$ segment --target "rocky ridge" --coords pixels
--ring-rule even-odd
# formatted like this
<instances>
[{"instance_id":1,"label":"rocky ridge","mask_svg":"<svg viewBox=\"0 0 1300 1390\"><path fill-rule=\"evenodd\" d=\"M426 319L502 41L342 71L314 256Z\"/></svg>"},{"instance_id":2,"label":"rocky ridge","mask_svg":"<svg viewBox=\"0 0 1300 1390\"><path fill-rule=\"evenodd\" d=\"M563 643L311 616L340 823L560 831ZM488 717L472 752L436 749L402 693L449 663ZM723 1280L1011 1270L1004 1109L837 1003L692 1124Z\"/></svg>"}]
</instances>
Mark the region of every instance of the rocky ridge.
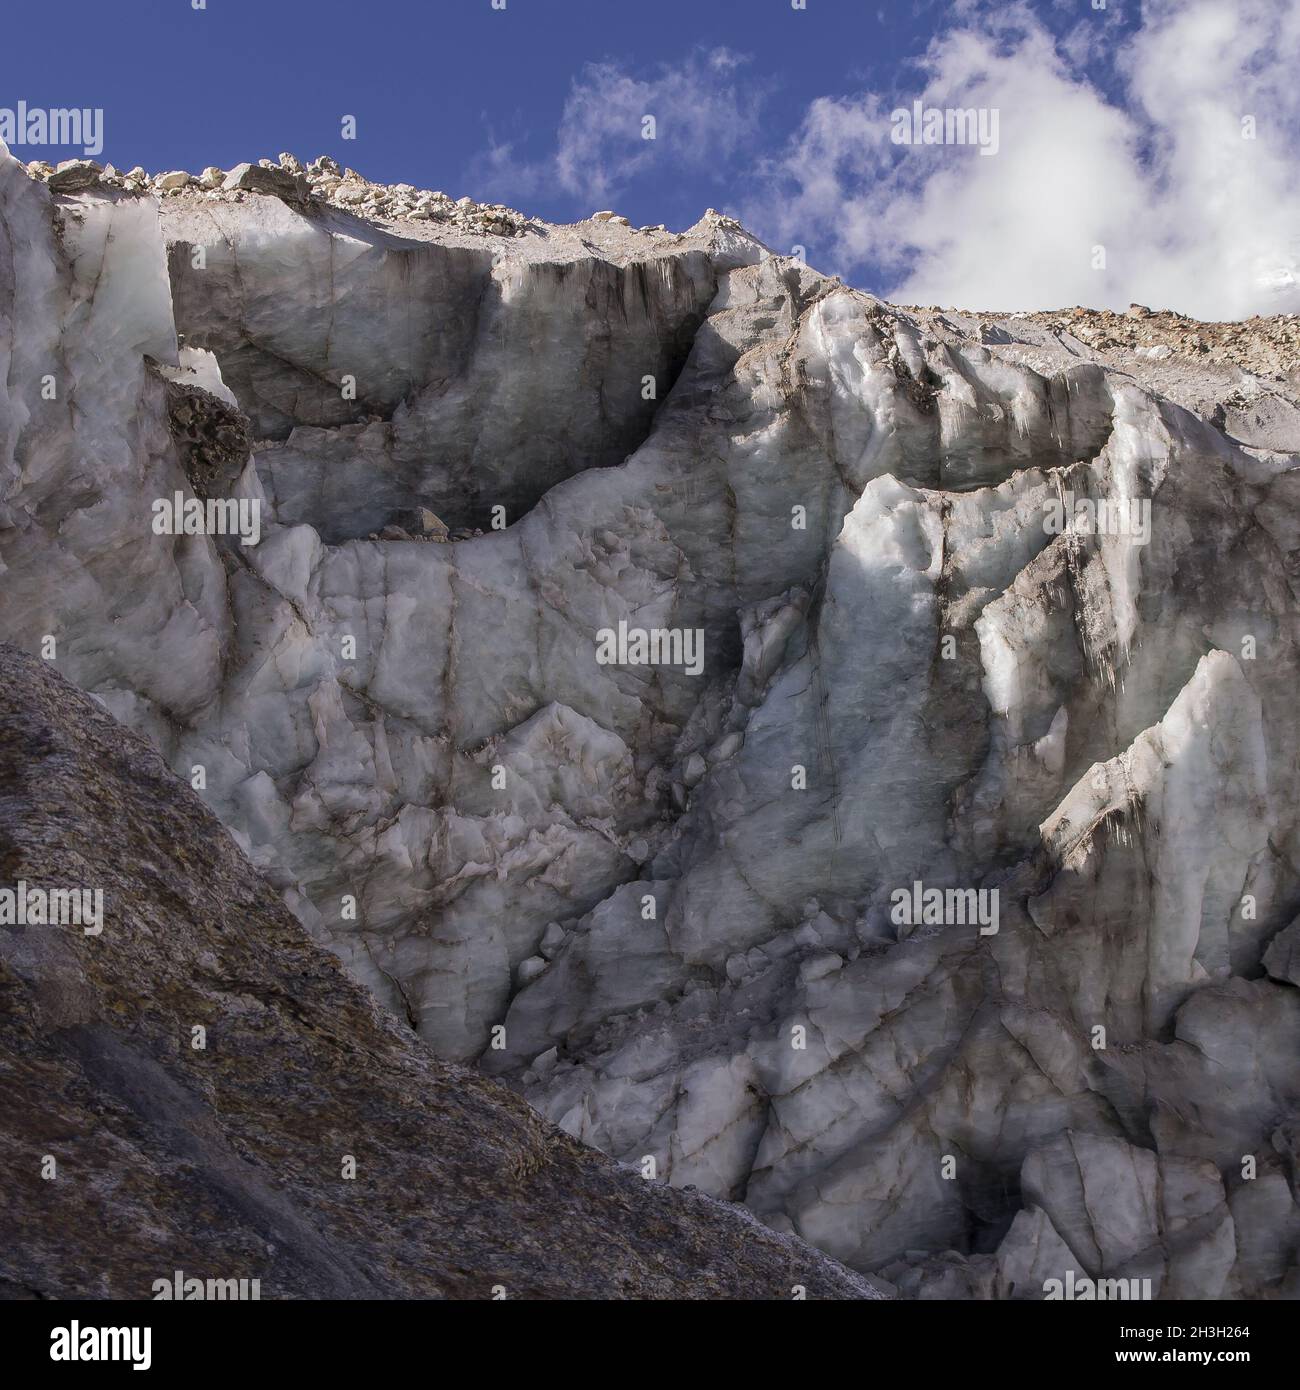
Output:
<instances>
[{"instance_id":1,"label":"rocky ridge","mask_svg":"<svg viewBox=\"0 0 1300 1390\"><path fill-rule=\"evenodd\" d=\"M935 336L957 342L974 337L1048 370L1076 360L1092 361L1134 377L1148 389L1197 413L1243 444L1290 451L1300 448L1300 315L1257 316L1239 322L1206 323L1172 311L1156 311L1135 303L1123 312L1076 307L1054 312L999 314L926 308L913 311Z\"/></svg>"},{"instance_id":2,"label":"rocky ridge","mask_svg":"<svg viewBox=\"0 0 1300 1390\"><path fill-rule=\"evenodd\" d=\"M440 190L420 189L406 183L388 185L370 180L326 155L305 163L286 151L274 161L264 158L255 163L243 163L228 171L210 165L198 174L175 170L151 175L138 166L126 172L88 159L69 159L55 166L44 160L26 164L28 175L45 183L57 194L83 193L91 189L114 190L172 198L183 195L214 201L242 201L247 194L264 193L304 204L313 199L380 221L409 224L430 221L475 234L506 237L546 234L547 224L499 204L483 204L465 196L454 199ZM631 227L628 219L610 210L594 212L589 221L614 227ZM665 225L640 227L640 233L666 233Z\"/></svg>"}]
</instances>

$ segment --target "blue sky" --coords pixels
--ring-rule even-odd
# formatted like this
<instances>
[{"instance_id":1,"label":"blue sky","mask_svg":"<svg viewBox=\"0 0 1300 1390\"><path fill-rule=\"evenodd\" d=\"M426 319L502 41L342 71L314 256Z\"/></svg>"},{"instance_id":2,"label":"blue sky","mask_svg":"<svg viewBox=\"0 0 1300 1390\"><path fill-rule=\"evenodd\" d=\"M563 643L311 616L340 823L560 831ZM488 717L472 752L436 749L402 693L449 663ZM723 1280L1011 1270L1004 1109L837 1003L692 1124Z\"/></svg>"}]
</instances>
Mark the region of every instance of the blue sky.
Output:
<instances>
[{"instance_id":1,"label":"blue sky","mask_svg":"<svg viewBox=\"0 0 1300 1390\"><path fill-rule=\"evenodd\" d=\"M810 263L874 291L1008 309L1080 302L1127 304L1130 297L1225 316L1295 306L1296 148L1300 127L1294 80L1300 37L1292 0L1022 0L810 1L798 11L786 0L510 0L502 11L481 0L210 0L198 11L189 0L65 0L57 7L9 6L0 56L0 105L102 107L106 161L155 171L326 152L370 177L505 202L553 221L571 221L608 206L640 223L692 224L708 205L738 215L780 251L804 245ZM901 147L891 141L890 111L913 101L1000 111L1000 149L991 159L973 149ZM19 158L60 158L78 151L17 148ZM356 116L357 139L341 138L342 116ZM656 117L656 140L642 139L643 115ZM1231 284L1207 289L1221 261ZM1237 126L1249 114L1257 125L1248 143Z\"/></svg>"}]
</instances>

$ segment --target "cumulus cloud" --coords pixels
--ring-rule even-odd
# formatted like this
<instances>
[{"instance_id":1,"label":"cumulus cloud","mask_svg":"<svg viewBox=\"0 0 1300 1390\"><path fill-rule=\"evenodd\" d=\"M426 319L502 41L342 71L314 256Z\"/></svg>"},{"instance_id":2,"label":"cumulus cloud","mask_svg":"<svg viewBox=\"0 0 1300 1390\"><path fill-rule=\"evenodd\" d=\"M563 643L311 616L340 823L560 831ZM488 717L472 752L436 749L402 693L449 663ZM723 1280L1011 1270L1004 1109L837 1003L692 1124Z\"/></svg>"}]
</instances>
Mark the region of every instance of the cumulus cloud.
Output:
<instances>
[{"instance_id":1,"label":"cumulus cloud","mask_svg":"<svg viewBox=\"0 0 1300 1390\"><path fill-rule=\"evenodd\" d=\"M674 169L713 170L723 168L758 137L760 96L745 86L739 73L748 59L725 48L694 50L679 63L662 65L649 77L635 77L611 62L586 64L573 81L559 122L554 151L535 161L517 156L512 144L493 144L488 151L478 180L517 199L549 184L589 203L610 204L636 178L651 173L667 178ZM645 138L647 116L653 118L654 139Z\"/></svg>"},{"instance_id":2,"label":"cumulus cloud","mask_svg":"<svg viewBox=\"0 0 1300 1390\"><path fill-rule=\"evenodd\" d=\"M1116 17L1099 10L1063 39L1054 38L1025 5L971 11L959 28L936 39L923 57L916 91L815 100L786 148L765 163L760 190L747 209L748 220L778 244L827 245L845 272L868 264L885 270L889 297L909 302L1014 310L1084 304L1123 307L1133 300L1213 319L1300 309L1300 187L1294 154L1300 129L1300 6L1286 0L1147 0L1140 25L1115 53L1118 98L1108 99L1090 77ZM994 108L999 112L998 153L988 158L969 146L894 144L889 113L914 99L936 108Z\"/></svg>"}]
</instances>

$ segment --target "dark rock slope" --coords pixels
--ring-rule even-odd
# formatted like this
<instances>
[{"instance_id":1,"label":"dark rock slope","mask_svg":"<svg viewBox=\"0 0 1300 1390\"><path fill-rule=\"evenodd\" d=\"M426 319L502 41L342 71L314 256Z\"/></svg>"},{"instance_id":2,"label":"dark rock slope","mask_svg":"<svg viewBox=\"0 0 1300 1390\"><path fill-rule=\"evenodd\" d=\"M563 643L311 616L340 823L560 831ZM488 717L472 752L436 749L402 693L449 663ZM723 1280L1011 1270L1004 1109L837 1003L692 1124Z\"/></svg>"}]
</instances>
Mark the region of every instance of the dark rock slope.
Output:
<instances>
[{"instance_id":1,"label":"dark rock slope","mask_svg":"<svg viewBox=\"0 0 1300 1390\"><path fill-rule=\"evenodd\" d=\"M157 753L39 660L0 644L0 885L103 890L103 931L95 936L72 924L0 927L0 1071L4 1100L0 1116L0 1288L7 1296L149 1298L157 1278L260 1279L261 1297L522 1298L775 1298L880 1296L876 1287L796 1240L768 1231L737 1207L644 1180L546 1123L522 1099L475 1072L439 1060L315 944L194 793L170 773Z\"/></svg>"}]
</instances>

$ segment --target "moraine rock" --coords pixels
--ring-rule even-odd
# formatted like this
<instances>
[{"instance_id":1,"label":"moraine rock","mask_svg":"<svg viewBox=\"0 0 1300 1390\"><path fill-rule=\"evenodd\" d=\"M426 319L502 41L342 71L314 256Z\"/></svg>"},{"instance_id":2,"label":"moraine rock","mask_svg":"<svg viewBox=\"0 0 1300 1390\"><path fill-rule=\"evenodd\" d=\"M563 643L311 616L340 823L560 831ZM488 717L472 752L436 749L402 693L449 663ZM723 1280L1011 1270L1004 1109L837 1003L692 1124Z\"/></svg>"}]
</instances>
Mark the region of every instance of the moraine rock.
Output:
<instances>
[{"instance_id":1,"label":"moraine rock","mask_svg":"<svg viewBox=\"0 0 1300 1390\"><path fill-rule=\"evenodd\" d=\"M283 198L294 198L302 195L306 185L294 174L265 162L258 165L246 163L235 166L226 176L221 186L226 191L244 191L268 194Z\"/></svg>"},{"instance_id":2,"label":"moraine rock","mask_svg":"<svg viewBox=\"0 0 1300 1390\"><path fill-rule=\"evenodd\" d=\"M189 1277L258 1280L261 1298L492 1298L499 1287L508 1298L789 1298L798 1284L813 1298L878 1299L888 1290L715 1200L652 1183L561 1134L503 1086L437 1058L317 947L196 796L149 746L39 660L0 643L0 835L8 876L40 891L75 884L103 892L98 934L71 925L0 926L0 1068L6 1099L0 1122L0 1156L9 1175L0 1215L0 1293L7 1298L150 1299L176 1269ZM55 1181L41 1178L44 1154L57 1161Z\"/></svg>"},{"instance_id":3,"label":"moraine rock","mask_svg":"<svg viewBox=\"0 0 1300 1390\"><path fill-rule=\"evenodd\" d=\"M45 180L51 192L62 195L84 192L98 183L102 173L102 167L92 160L74 160L61 163Z\"/></svg>"}]
</instances>

